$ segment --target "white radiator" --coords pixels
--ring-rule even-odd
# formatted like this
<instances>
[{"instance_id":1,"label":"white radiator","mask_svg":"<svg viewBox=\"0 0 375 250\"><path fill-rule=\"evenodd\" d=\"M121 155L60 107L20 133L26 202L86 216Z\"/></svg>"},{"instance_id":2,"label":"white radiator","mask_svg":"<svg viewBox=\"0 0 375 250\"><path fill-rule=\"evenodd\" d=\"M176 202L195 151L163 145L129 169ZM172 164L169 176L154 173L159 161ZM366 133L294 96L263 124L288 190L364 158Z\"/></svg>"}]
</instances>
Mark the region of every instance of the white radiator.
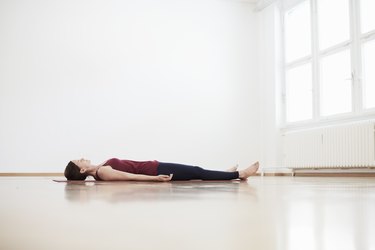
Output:
<instances>
[{"instance_id":1,"label":"white radiator","mask_svg":"<svg viewBox=\"0 0 375 250\"><path fill-rule=\"evenodd\" d=\"M347 125L314 129L302 131L285 133L283 137L284 165L290 168L352 168L375 167L375 123L371 121Z\"/></svg>"}]
</instances>

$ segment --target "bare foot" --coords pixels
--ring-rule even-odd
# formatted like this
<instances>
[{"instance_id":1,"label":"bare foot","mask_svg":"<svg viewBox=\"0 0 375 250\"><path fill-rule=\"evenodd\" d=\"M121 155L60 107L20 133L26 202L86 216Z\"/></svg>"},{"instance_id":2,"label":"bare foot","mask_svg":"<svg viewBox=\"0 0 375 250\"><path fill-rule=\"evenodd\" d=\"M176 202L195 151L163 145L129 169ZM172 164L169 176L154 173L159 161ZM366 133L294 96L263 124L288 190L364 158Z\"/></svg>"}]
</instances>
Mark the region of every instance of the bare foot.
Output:
<instances>
[{"instance_id":1,"label":"bare foot","mask_svg":"<svg viewBox=\"0 0 375 250\"><path fill-rule=\"evenodd\" d=\"M243 180L245 180L250 176L255 175L259 167L259 162L256 162L247 168L243 170L240 170L239 173L239 178Z\"/></svg>"},{"instance_id":2,"label":"bare foot","mask_svg":"<svg viewBox=\"0 0 375 250\"><path fill-rule=\"evenodd\" d=\"M238 164L232 167L227 169L226 171L229 172L233 172L237 171L238 165Z\"/></svg>"}]
</instances>

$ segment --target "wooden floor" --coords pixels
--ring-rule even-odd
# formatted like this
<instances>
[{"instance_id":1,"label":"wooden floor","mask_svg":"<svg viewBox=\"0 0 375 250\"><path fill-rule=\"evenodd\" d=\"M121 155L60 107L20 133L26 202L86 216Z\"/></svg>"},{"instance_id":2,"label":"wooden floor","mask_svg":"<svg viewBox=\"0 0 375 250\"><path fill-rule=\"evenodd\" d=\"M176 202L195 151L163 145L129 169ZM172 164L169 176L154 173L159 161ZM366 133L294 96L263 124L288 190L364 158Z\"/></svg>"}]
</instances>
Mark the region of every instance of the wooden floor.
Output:
<instances>
[{"instance_id":1,"label":"wooden floor","mask_svg":"<svg viewBox=\"0 0 375 250\"><path fill-rule=\"evenodd\" d=\"M61 249L174 249L215 249L236 250L249 249L260 250L264 249L277 250L307 250L311 249L324 250L375 249L375 178L318 177L254 177L245 182L236 181L228 182L204 182L200 181L160 183L106 183L102 182L76 183L57 183L52 181L52 177L0 177L0 250L25 249L52 250Z\"/></svg>"}]
</instances>

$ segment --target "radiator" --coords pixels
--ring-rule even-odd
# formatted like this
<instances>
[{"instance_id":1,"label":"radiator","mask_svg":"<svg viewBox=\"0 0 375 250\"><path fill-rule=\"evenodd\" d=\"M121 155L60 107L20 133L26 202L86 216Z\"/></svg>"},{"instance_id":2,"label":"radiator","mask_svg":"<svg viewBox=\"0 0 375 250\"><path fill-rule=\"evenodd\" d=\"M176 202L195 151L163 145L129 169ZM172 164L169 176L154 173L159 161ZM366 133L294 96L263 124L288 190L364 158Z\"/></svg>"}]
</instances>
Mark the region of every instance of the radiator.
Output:
<instances>
[{"instance_id":1,"label":"radiator","mask_svg":"<svg viewBox=\"0 0 375 250\"><path fill-rule=\"evenodd\" d=\"M352 168L375 167L375 125L374 121L365 122L339 126L328 127L287 133L283 134L283 149L284 165L289 168Z\"/></svg>"}]
</instances>

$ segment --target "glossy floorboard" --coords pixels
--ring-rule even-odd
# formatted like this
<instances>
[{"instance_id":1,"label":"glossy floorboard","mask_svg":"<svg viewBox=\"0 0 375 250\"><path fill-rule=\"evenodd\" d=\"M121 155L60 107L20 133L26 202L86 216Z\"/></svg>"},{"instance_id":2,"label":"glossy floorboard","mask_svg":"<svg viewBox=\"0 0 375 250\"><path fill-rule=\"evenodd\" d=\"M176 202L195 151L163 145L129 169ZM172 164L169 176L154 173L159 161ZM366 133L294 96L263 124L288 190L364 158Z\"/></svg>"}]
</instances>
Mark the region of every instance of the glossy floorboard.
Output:
<instances>
[{"instance_id":1,"label":"glossy floorboard","mask_svg":"<svg viewBox=\"0 0 375 250\"><path fill-rule=\"evenodd\" d=\"M188 182L154 183L54 183L50 177L30 177L22 178L0 177L0 250L25 249L51 250L60 249L210 249L240 250L244 249L327 250L375 249L375 178L315 177L254 177L245 182L204 182L200 181Z\"/></svg>"}]
</instances>

